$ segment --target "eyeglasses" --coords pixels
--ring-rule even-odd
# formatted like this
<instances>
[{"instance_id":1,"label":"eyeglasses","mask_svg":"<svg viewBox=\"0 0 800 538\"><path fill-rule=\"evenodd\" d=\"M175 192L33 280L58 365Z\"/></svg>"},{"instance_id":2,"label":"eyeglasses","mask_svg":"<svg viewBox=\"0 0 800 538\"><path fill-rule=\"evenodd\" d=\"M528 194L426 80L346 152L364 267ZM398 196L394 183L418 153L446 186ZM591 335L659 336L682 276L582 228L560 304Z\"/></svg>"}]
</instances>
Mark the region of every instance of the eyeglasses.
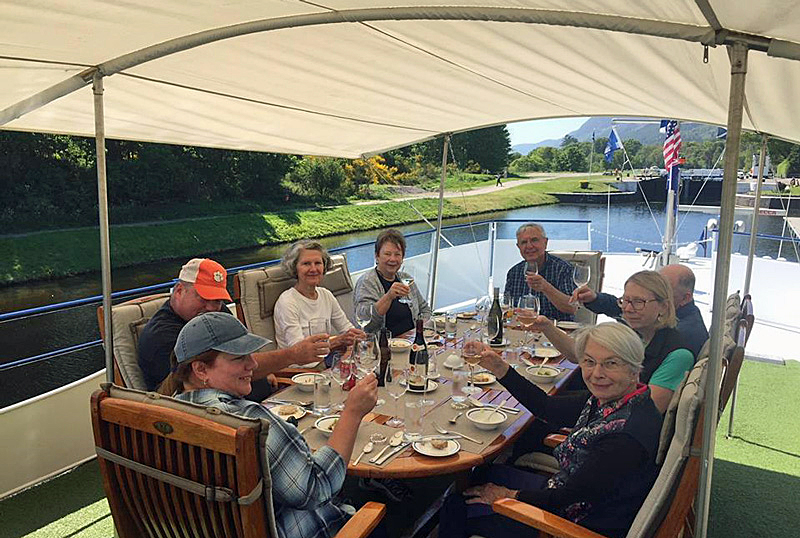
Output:
<instances>
[{"instance_id":1,"label":"eyeglasses","mask_svg":"<svg viewBox=\"0 0 800 538\"><path fill-rule=\"evenodd\" d=\"M640 311L644 309L647 303L655 301L661 301L657 298L653 299L642 299L638 298L630 299L623 297L619 299L618 298L617 303L620 309L624 310L627 305L631 305L634 311Z\"/></svg>"},{"instance_id":2,"label":"eyeglasses","mask_svg":"<svg viewBox=\"0 0 800 538\"><path fill-rule=\"evenodd\" d=\"M584 369L591 370L598 366L601 366L605 372L612 373L617 372L622 370L624 363L621 359L613 358L600 362L588 357L584 357L580 362L580 366Z\"/></svg>"}]
</instances>

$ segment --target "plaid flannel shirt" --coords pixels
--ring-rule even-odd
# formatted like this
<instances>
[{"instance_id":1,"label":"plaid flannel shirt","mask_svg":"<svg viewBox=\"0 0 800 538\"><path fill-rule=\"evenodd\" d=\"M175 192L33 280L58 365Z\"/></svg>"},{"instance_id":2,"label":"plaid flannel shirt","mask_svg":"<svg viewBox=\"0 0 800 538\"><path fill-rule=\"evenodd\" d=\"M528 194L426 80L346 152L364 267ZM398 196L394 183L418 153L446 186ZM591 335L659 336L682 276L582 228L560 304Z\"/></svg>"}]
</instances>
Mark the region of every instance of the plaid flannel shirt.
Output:
<instances>
[{"instance_id":1,"label":"plaid flannel shirt","mask_svg":"<svg viewBox=\"0 0 800 538\"><path fill-rule=\"evenodd\" d=\"M576 287L573 280L573 266L564 260L548 253L543 265L539 267L538 274L563 293L571 295ZM511 267L507 273L504 291L516 299L531 292L525 280L525 260ZM540 314L555 320L574 320L574 315L559 311L542 292L532 292L540 301Z\"/></svg>"},{"instance_id":2,"label":"plaid flannel shirt","mask_svg":"<svg viewBox=\"0 0 800 538\"><path fill-rule=\"evenodd\" d=\"M349 517L345 507L332 502L334 497L342 487L346 472L346 464L338 453L326 445L312 454L306 442L295 427L282 420L258 403L239 398L217 389L201 389L179 394L177 398L186 401L223 410L247 418L264 418L269 420L270 424L266 443L268 462L273 483L272 492L277 529L281 538L320 538L333 536Z\"/></svg>"}]
</instances>

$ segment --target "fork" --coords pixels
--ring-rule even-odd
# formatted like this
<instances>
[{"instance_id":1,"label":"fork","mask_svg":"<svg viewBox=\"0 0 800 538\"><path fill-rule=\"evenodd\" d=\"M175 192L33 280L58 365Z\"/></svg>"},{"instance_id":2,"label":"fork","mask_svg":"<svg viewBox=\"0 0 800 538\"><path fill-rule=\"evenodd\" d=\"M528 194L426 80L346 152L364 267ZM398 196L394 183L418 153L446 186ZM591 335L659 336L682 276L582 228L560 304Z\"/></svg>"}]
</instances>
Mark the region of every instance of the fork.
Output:
<instances>
[{"instance_id":1,"label":"fork","mask_svg":"<svg viewBox=\"0 0 800 538\"><path fill-rule=\"evenodd\" d=\"M457 435L469 441L473 442L477 444L483 444L483 441L475 439L459 432L449 431L445 429L438 426L435 422L431 422L434 429L438 432L443 435Z\"/></svg>"}]
</instances>

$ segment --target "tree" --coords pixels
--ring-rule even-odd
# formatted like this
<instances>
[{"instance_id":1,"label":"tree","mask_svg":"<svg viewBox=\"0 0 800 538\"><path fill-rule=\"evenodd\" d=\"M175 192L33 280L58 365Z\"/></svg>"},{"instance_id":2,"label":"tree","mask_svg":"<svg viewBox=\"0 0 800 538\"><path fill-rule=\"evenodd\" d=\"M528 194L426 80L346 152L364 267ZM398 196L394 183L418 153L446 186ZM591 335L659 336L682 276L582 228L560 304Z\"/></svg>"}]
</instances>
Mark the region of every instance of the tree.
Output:
<instances>
[{"instance_id":1,"label":"tree","mask_svg":"<svg viewBox=\"0 0 800 538\"><path fill-rule=\"evenodd\" d=\"M286 178L300 186L303 191L324 201L337 201L343 199L346 195L344 189L346 182L346 175L340 160L331 158L307 156L303 158Z\"/></svg>"},{"instance_id":2,"label":"tree","mask_svg":"<svg viewBox=\"0 0 800 538\"><path fill-rule=\"evenodd\" d=\"M585 155L578 144L573 144L564 148L560 151L556 160L556 169L560 171L565 171L582 172L587 170L587 163Z\"/></svg>"},{"instance_id":3,"label":"tree","mask_svg":"<svg viewBox=\"0 0 800 538\"><path fill-rule=\"evenodd\" d=\"M563 137L559 147L563 148L575 144L579 143L578 142L577 138L568 134Z\"/></svg>"}]
</instances>

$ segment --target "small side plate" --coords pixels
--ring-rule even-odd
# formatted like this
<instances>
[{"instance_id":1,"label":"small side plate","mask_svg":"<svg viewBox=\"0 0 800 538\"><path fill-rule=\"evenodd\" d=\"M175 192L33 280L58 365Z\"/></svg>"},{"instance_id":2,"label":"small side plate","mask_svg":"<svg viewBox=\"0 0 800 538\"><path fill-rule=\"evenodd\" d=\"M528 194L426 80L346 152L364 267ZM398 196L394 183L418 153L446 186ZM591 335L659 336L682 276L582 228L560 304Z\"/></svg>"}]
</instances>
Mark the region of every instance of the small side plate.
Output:
<instances>
[{"instance_id":1,"label":"small side plate","mask_svg":"<svg viewBox=\"0 0 800 538\"><path fill-rule=\"evenodd\" d=\"M417 441L412 444L413 449L420 454L432 457L445 457L453 455L460 451L461 447L457 440L448 440L445 448L439 449L435 448L427 441Z\"/></svg>"}]
</instances>

